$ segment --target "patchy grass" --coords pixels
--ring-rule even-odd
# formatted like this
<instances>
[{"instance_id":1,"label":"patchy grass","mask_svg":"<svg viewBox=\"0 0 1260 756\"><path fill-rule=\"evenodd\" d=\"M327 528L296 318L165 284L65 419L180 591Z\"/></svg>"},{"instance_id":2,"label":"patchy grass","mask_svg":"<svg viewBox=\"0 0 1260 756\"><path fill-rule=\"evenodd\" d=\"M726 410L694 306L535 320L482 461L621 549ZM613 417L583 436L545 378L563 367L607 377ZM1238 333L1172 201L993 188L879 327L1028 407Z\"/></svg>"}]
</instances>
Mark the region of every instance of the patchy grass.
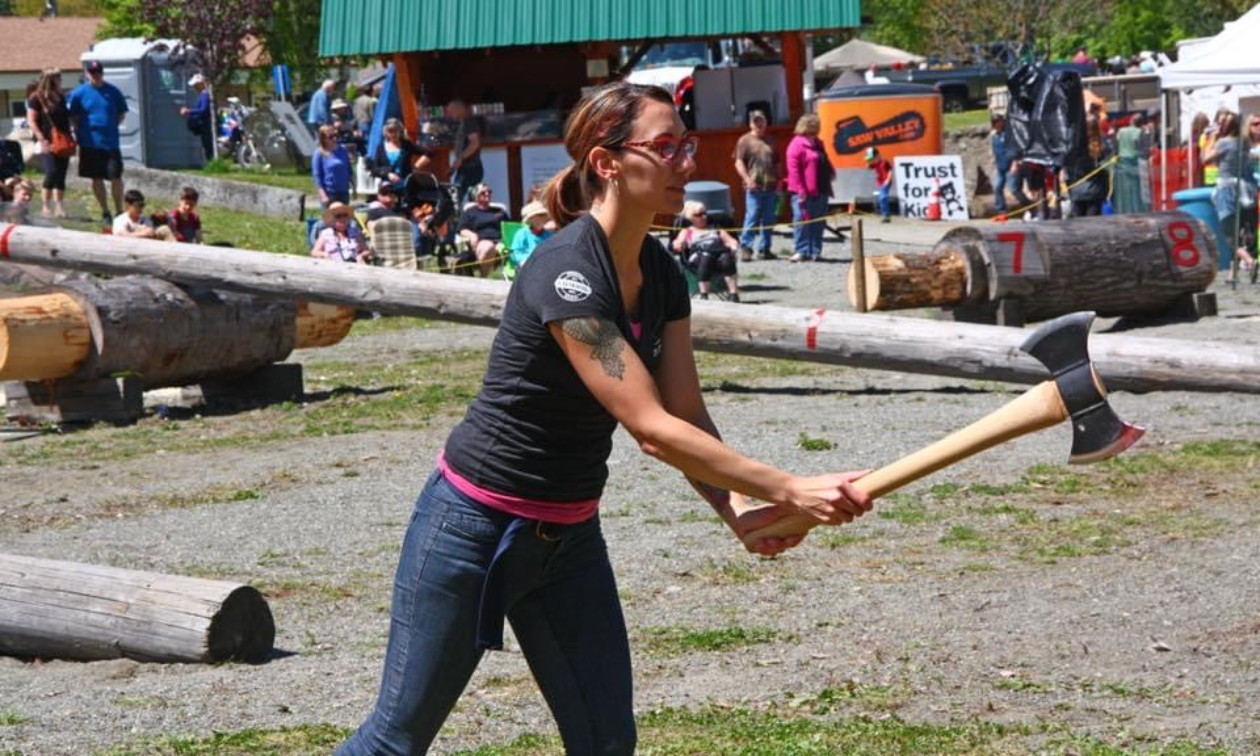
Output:
<instances>
[{"instance_id":1,"label":"patchy grass","mask_svg":"<svg viewBox=\"0 0 1260 756\"><path fill-rule=\"evenodd\" d=\"M956 113L945 113L943 117L943 127L946 132L973 127L990 125L990 112L986 109L978 109Z\"/></svg>"},{"instance_id":2,"label":"patchy grass","mask_svg":"<svg viewBox=\"0 0 1260 756\"><path fill-rule=\"evenodd\" d=\"M318 198L311 173L290 168L268 170L244 168L233 164L223 159L216 159L200 169L180 169L178 172L201 177L277 187L303 192L309 195L308 202L317 203Z\"/></svg>"},{"instance_id":3,"label":"patchy grass","mask_svg":"<svg viewBox=\"0 0 1260 756\"><path fill-rule=\"evenodd\" d=\"M736 559L717 561L711 559L696 570L696 575L706 582L715 585L741 585L756 582L760 576L755 566L748 559Z\"/></svg>"},{"instance_id":4,"label":"patchy grass","mask_svg":"<svg viewBox=\"0 0 1260 756\"><path fill-rule=\"evenodd\" d=\"M1229 756L1229 751L1182 740L1131 747L1133 732L1117 732L1113 738L1126 745L1114 745L1096 736L1066 732L1051 726L1008 725L974 720L939 723L912 722L893 715L836 719L814 716L793 716L779 710L713 706L697 710L666 708L650 711L638 718L638 753L644 756L816 756L904 756L910 754L931 754L935 756L1007 756L1034 752L1042 756ZM506 744L454 752L459 756L552 756L564 753L557 736L527 733ZM837 690L825 706L843 700L847 693Z\"/></svg>"},{"instance_id":5,"label":"patchy grass","mask_svg":"<svg viewBox=\"0 0 1260 756\"><path fill-rule=\"evenodd\" d=\"M695 357L698 371L704 390L709 391L743 388L753 381L770 378L834 376L837 370L835 366L803 361L765 358L707 352L696 352Z\"/></svg>"},{"instance_id":6,"label":"patchy grass","mask_svg":"<svg viewBox=\"0 0 1260 756\"><path fill-rule=\"evenodd\" d=\"M295 219L283 219L203 205L197 209L202 219L204 239L208 243L225 242L237 248L285 254L309 255L305 223ZM69 189L66 194L67 209L71 217L55 221L63 228L99 234L103 225L99 219L99 208L90 193ZM178 203L174 197L146 197L148 210L174 208Z\"/></svg>"},{"instance_id":7,"label":"patchy grass","mask_svg":"<svg viewBox=\"0 0 1260 756\"><path fill-rule=\"evenodd\" d=\"M697 629L671 626L646 628L642 631L638 646L649 654L659 656L679 656L700 652L718 652L758 645L772 643L778 640L791 640L791 636L769 628L755 628L733 627L714 629Z\"/></svg>"},{"instance_id":8,"label":"patchy grass","mask_svg":"<svg viewBox=\"0 0 1260 756\"><path fill-rule=\"evenodd\" d=\"M230 733L218 732L208 736L172 737L142 740L117 746L105 751L98 752L97 756L314 756L327 754L351 733L349 729L326 724L315 724L270 730L248 729Z\"/></svg>"},{"instance_id":9,"label":"patchy grass","mask_svg":"<svg viewBox=\"0 0 1260 756\"><path fill-rule=\"evenodd\" d=\"M476 393L485 364L484 350L441 353L421 353L392 362L309 361L305 365L307 403L297 404L290 402L224 416L193 417L171 423L152 416L122 429L101 424L69 435L43 437L24 444L0 446L0 465L52 464L115 461L162 453L198 453L225 447L247 448L317 436L336 435L379 430L407 430L425 427L433 417L465 408ZM234 495L250 498L249 491Z\"/></svg>"},{"instance_id":10,"label":"patchy grass","mask_svg":"<svg viewBox=\"0 0 1260 756\"><path fill-rule=\"evenodd\" d=\"M833 449L834 445L831 441L821 438L812 437L802 431L798 436L797 443L797 447L806 451L829 451Z\"/></svg>"},{"instance_id":11,"label":"patchy grass","mask_svg":"<svg viewBox=\"0 0 1260 756\"><path fill-rule=\"evenodd\" d=\"M12 711L0 711L0 727L8 727L21 725L30 721L30 719Z\"/></svg>"}]
</instances>

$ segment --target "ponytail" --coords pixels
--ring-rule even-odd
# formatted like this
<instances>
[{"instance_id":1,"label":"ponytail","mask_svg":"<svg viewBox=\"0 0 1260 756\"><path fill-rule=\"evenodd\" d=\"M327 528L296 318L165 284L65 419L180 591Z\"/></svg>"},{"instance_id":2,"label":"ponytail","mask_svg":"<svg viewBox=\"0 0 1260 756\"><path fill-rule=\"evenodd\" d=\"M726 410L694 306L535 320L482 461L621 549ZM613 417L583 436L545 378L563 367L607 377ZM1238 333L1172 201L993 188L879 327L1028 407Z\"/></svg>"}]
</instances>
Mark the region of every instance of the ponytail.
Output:
<instances>
[{"instance_id":1,"label":"ponytail","mask_svg":"<svg viewBox=\"0 0 1260 756\"><path fill-rule=\"evenodd\" d=\"M579 169L578 164L571 164L552 177L545 186L542 193L542 200L554 222L561 228L575 221L589 210L592 198L600 189L598 181L590 174L590 170L583 160L583 168Z\"/></svg>"}]
</instances>

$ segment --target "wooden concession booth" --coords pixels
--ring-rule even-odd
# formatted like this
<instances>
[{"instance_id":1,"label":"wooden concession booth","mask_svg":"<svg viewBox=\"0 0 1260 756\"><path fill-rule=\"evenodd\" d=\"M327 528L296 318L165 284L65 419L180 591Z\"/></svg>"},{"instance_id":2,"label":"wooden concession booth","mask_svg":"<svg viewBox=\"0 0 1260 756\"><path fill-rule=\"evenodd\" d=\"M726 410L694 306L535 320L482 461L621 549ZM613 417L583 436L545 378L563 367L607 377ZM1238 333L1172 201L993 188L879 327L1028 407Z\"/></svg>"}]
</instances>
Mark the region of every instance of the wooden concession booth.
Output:
<instances>
[{"instance_id":1,"label":"wooden concession booth","mask_svg":"<svg viewBox=\"0 0 1260 756\"><path fill-rule=\"evenodd\" d=\"M487 125L481 156L496 197L517 213L530 186L546 179L569 162L561 140L564 119L586 88L623 77L660 42L738 40L760 60L755 66L703 70L695 76L696 112L706 107L709 118L698 118L696 132L701 138L694 181L716 181L728 185L735 217L743 217L743 189L731 159L737 139L747 131L745 110L754 102L770 102L772 122L769 132L784 152L797 118L805 112L804 89L807 34L857 27L860 17L860 0L794 0L777 4L758 0L696 0L687 3L647 4L634 0L607 0L596 5L578 0L465 0L459 3L325 0L322 5L320 52L324 56L373 56L394 66L407 131L415 136L433 110L457 97L474 106Z\"/></svg>"}]
</instances>

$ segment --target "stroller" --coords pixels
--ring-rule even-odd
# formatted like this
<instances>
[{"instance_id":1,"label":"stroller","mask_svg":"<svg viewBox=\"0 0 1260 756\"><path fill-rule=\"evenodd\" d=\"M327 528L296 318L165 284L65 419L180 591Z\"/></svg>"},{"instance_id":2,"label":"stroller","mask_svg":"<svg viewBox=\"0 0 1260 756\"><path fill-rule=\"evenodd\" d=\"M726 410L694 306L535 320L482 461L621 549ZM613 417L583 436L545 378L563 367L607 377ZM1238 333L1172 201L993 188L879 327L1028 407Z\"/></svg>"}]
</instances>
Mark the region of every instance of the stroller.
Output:
<instances>
[{"instance_id":1,"label":"stroller","mask_svg":"<svg viewBox=\"0 0 1260 756\"><path fill-rule=\"evenodd\" d=\"M453 185L440 183L433 173L412 173L405 180L401 194L401 203L404 213L419 229L415 250L417 258L434 254L442 271L448 268L447 256L455 254L454 236L455 206Z\"/></svg>"}]
</instances>

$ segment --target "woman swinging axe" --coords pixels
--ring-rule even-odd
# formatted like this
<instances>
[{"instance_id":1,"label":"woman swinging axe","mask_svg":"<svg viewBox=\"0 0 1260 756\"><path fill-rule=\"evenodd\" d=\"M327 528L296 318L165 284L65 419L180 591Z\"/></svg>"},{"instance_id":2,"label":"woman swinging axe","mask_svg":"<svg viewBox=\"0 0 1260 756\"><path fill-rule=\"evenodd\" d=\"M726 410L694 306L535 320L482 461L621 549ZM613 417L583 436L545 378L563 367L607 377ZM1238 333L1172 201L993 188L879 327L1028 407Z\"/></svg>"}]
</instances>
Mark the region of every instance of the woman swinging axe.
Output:
<instances>
[{"instance_id":1,"label":"woman swinging axe","mask_svg":"<svg viewBox=\"0 0 1260 756\"><path fill-rule=\"evenodd\" d=\"M696 138L687 133L669 94L661 88L617 82L592 92L579 102L566 124L565 146L574 163L549 181L544 201L561 230L536 250L510 291L479 394L450 437L414 509L397 570L382 684L376 708L338 754L425 754L486 650L501 647L505 616L555 719L568 754L633 754L636 746L629 643L598 512L615 426L623 424L645 452L680 470L737 537L789 514L803 512L823 523L844 524L870 510L870 500L850 484L861 472L801 477L742 456L723 444L704 405L690 340L690 302L684 277L663 247L648 234L655 214L677 215L694 165ZM752 550L772 556L798 544L799 537L759 540Z\"/></svg>"}]
</instances>

